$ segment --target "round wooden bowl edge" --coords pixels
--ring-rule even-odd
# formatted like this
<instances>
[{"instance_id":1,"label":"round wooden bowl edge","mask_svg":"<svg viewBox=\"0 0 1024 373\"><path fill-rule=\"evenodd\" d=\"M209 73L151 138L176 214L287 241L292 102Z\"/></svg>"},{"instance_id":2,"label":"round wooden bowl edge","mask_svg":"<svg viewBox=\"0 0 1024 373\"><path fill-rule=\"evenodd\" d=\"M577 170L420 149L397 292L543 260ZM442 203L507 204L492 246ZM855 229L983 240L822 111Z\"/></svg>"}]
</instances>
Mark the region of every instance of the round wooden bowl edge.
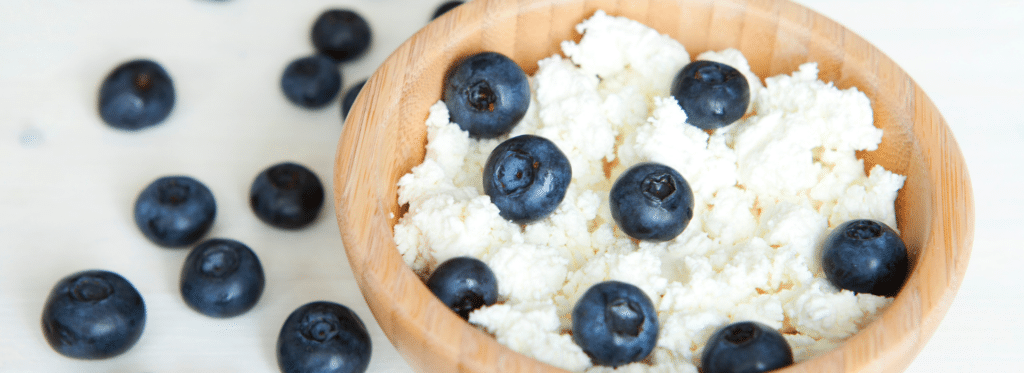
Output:
<instances>
[{"instance_id":1,"label":"round wooden bowl edge","mask_svg":"<svg viewBox=\"0 0 1024 373\"><path fill-rule=\"evenodd\" d=\"M679 34L691 27L739 32L677 37L693 56L705 50L736 47L747 55L755 72L761 77L790 72L803 61L818 61L822 79L842 87L856 87L871 96L877 122L902 125L888 130L879 151L863 153L866 169L877 162L898 173L908 174L908 187L929 188L930 193L912 198L901 193L896 206L900 211L900 230L921 233L907 241L917 259L911 276L903 291L881 317L838 348L782 371L787 372L859 372L904 370L936 328L951 303L965 271L973 238L974 211L972 190L962 154L935 105L893 61L858 36L825 17L785 0L711 2L696 0L605 1L477 0L455 9L423 29L394 52L368 82L352 109L336 153L335 205L342 238L357 281L379 324L409 363L421 371L543 371L556 369L514 352L457 317L430 295L420 279L403 263L393 240L393 226L404 210L396 201L396 180L424 159L425 129L406 131L424 122L428 105L440 97L440 79L434 88L424 89L424 80L442 78L446 66L407 68L421 61L453 61L474 51L495 50L513 56L529 73L535 70L538 51L557 51L557 38L539 48L516 38L574 34L572 27L597 9L651 23L663 33ZM425 42L433 37L446 41L440 48ZM508 26L510 16L531 27ZM779 19L764 24L753 21L774 15ZM420 107L404 107L408 102L429 103ZM836 38L842 41L837 46L828 41ZM769 40L775 49L764 51ZM685 18L699 10L700 17Z\"/></svg>"}]
</instances>

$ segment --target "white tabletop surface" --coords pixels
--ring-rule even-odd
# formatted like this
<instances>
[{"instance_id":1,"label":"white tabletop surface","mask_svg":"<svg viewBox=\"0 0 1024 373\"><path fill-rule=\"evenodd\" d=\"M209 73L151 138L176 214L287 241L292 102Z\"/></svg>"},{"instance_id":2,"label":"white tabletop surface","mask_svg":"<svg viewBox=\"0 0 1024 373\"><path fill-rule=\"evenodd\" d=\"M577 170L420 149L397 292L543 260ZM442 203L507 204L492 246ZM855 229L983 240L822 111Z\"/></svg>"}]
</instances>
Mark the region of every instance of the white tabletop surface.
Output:
<instances>
[{"instance_id":1,"label":"white tabletop surface","mask_svg":"<svg viewBox=\"0 0 1024 373\"><path fill-rule=\"evenodd\" d=\"M309 111L288 104L277 85L282 69L291 59L313 52L308 37L310 22L326 7L349 7L362 13L374 30L373 46L366 57L342 67L346 87L367 76L397 46L426 22L439 0L224 0L101 1L3 0L0 4L0 372L276 372L275 342L283 320L295 308L312 300L329 300L350 306L368 325L374 343L369 372L405 372L409 370L377 326L352 277L339 236L330 195L318 220L304 231L275 230L257 220L247 205L248 188L255 175L267 166L288 159L314 169L330 192L336 143L342 127L337 101L323 110ZM805 4L863 36L903 67L927 92L947 120L966 157L975 193L976 219L973 255L961 288L943 323L907 371L915 373L1005 371L1022 365L1024 288L1022 240L1016 236L1024 209L1023 174L1024 121L1013 115L1024 101L1024 77L1017 66L1024 61L1024 2L1013 0L936 1L926 0L803 0ZM258 305L246 314L230 319L213 319L194 312L183 303L177 289L178 273L187 251L159 248L147 241L134 226L130 209L138 192L153 179L170 174L189 174L211 187L219 208L210 236L237 239L250 245L264 263L268 285ZM110 269L128 278L143 294L149 316L139 343L122 356L102 361L82 361L61 357L45 343L39 322L46 294L64 275L90 268ZM116 64L135 57L148 57L163 63L173 77L179 99L169 119L161 125L136 133L120 132L104 125L96 113L96 91L101 78Z\"/></svg>"}]
</instances>

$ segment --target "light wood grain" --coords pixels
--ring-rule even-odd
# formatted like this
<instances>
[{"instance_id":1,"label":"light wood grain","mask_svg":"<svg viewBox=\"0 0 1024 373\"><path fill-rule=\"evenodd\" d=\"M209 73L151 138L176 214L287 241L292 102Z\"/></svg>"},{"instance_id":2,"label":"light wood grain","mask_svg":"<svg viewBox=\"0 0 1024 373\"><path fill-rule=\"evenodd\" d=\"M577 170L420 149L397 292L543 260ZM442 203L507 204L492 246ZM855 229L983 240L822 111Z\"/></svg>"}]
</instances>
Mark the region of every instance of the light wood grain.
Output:
<instances>
[{"instance_id":1,"label":"light wood grain","mask_svg":"<svg viewBox=\"0 0 1024 373\"><path fill-rule=\"evenodd\" d=\"M876 125L886 131L878 151L860 153L867 169L876 164L908 177L896 203L898 226L913 255L913 272L902 292L882 316L837 349L781 371L786 372L890 372L904 369L932 334L948 308L966 271L974 230L974 207L970 180L960 149L933 103L897 65L870 44L829 19L788 1L612 0L476 0L455 9L423 29L392 54L368 82L353 107L338 147L334 186L338 222L353 272L374 316L401 354L418 370L431 372L560 371L501 346L493 338L462 321L432 296L420 280L402 261L394 243L392 227L404 210L397 203L397 180L424 158L426 135L424 123L429 106L440 98L443 75L451 63L471 53L488 50L505 53L532 74L537 60L558 52L558 41L579 38L572 27L598 9L638 20L681 41L693 55L709 49L738 48L748 57L753 71L761 77L792 72L801 62L818 61L822 80L833 81L839 88L857 87L872 100Z\"/></svg>"}]
</instances>

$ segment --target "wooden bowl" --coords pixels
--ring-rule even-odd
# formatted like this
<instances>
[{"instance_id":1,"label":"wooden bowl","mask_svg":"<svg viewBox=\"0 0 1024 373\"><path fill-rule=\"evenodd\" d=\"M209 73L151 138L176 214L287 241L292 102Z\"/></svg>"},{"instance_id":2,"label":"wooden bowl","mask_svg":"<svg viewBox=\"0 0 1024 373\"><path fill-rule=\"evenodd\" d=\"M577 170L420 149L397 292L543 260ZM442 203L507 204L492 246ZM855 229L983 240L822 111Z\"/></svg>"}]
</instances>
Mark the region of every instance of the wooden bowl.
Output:
<instances>
[{"instance_id":1,"label":"wooden bowl","mask_svg":"<svg viewBox=\"0 0 1024 373\"><path fill-rule=\"evenodd\" d=\"M537 60L560 52L559 41L579 38L573 27L599 9L642 22L682 42L691 54L733 47L743 51L755 73L763 77L793 72L801 62L817 61L822 79L842 88L857 87L871 99L876 125L886 131L878 151L859 153L868 169L876 163L908 178L896 201L897 222L913 258L913 271L901 293L881 317L834 350L781 371L786 372L892 372L904 370L932 334L951 303L964 275L973 238L974 210L971 185L963 157L943 118L930 100L897 64L864 40L826 17L786 0L474 0L459 7L422 29L393 53L367 82L348 117L337 152L335 179L335 203L342 238L356 279L375 317L390 340L413 367L425 372L561 371L502 346L493 338L462 320L438 301L403 261L393 239L393 227L404 210L397 202L397 181L425 158L427 108L441 97L444 72L457 59L484 50L498 51L512 58L531 75L537 68Z\"/></svg>"}]
</instances>

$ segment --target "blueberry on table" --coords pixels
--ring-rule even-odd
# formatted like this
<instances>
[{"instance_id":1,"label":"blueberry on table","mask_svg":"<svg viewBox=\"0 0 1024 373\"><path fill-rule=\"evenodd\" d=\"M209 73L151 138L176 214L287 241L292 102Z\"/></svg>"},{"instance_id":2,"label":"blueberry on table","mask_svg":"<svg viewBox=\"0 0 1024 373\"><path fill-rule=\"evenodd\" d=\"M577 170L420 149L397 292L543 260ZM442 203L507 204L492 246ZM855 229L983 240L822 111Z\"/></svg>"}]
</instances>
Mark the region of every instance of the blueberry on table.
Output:
<instances>
[{"instance_id":1,"label":"blueberry on table","mask_svg":"<svg viewBox=\"0 0 1024 373\"><path fill-rule=\"evenodd\" d=\"M542 219L554 211L563 200L572 176L571 165L566 157L553 142L545 138L533 135L521 135L505 141L497 146L488 157L483 172L483 181L484 191L498 208L500 216L519 224L525 224Z\"/></svg>"},{"instance_id":2,"label":"blueberry on table","mask_svg":"<svg viewBox=\"0 0 1024 373\"><path fill-rule=\"evenodd\" d=\"M452 122L456 123L474 138L493 138L507 134L524 117L529 105L531 92L525 72L513 61L504 55L493 52L482 52L461 60L448 72L444 86L443 99L449 110Z\"/></svg>"},{"instance_id":3,"label":"blueberry on table","mask_svg":"<svg viewBox=\"0 0 1024 373\"><path fill-rule=\"evenodd\" d=\"M371 31L368 22L356 12L345 9L331 9L322 13L314 22L311 32L312 43L317 50L337 62L344 62L352 60L362 55L369 48L371 41Z\"/></svg>"},{"instance_id":4,"label":"blueberry on table","mask_svg":"<svg viewBox=\"0 0 1024 373\"><path fill-rule=\"evenodd\" d=\"M112 127L123 130L137 130L149 127L162 122L170 114L175 102L175 91L170 77L164 68L154 61L143 59L123 63L110 72L102 82L99 91L99 112L102 119Z\"/></svg>"},{"instance_id":5,"label":"blueberry on table","mask_svg":"<svg viewBox=\"0 0 1024 373\"><path fill-rule=\"evenodd\" d=\"M705 130L716 129L730 124L743 117L749 105L750 97L750 91L749 84L742 73L730 66L716 62L699 60L690 63L683 67L673 80L671 87L671 95L676 99L687 116L687 123Z\"/></svg>"},{"instance_id":6,"label":"blueberry on table","mask_svg":"<svg viewBox=\"0 0 1024 373\"><path fill-rule=\"evenodd\" d=\"M288 100L299 106L312 109L321 107L332 101L339 93L342 82L341 72L331 59L323 55L316 54L299 58L293 61L285 68L280 82L282 90Z\"/></svg>"},{"instance_id":7,"label":"blueberry on table","mask_svg":"<svg viewBox=\"0 0 1024 373\"><path fill-rule=\"evenodd\" d=\"M616 281L607 281L592 285L578 301L572 311L572 323L573 341L587 353L594 364L614 367L642 360L650 354L657 342L659 330L659 322L653 304L648 296L640 289L632 284Z\"/></svg>"},{"instance_id":8,"label":"blueberry on table","mask_svg":"<svg viewBox=\"0 0 1024 373\"><path fill-rule=\"evenodd\" d=\"M498 293L496 277L488 266L480 260L470 257L457 257L448 260L439 265L427 280L426 285L438 299L465 320L471 312L484 306L493 305L497 300Z\"/></svg>"},{"instance_id":9,"label":"blueberry on table","mask_svg":"<svg viewBox=\"0 0 1024 373\"><path fill-rule=\"evenodd\" d=\"M686 180L673 168L657 163L647 162L634 165L623 173L613 185L610 191L609 204L613 219L624 233L636 239L652 241L667 241L673 239L685 229L693 215L694 196Z\"/></svg>"},{"instance_id":10,"label":"blueberry on table","mask_svg":"<svg viewBox=\"0 0 1024 373\"><path fill-rule=\"evenodd\" d=\"M201 243L191 250L184 263L180 277L180 292L186 303L196 311L211 317L232 317L246 312L256 304L263 291L265 283L264 273L261 264L254 252L241 242L227 239L210 239Z\"/></svg>"},{"instance_id":11,"label":"blueberry on table","mask_svg":"<svg viewBox=\"0 0 1024 373\"><path fill-rule=\"evenodd\" d=\"M782 335L776 330L758 322L744 321L727 325L716 331L705 345L701 360L701 373L757 373L770 371L793 364L793 356L791 348Z\"/></svg>"},{"instance_id":12,"label":"blueberry on table","mask_svg":"<svg viewBox=\"0 0 1024 373\"><path fill-rule=\"evenodd\" d=\"M341 103L342 119L344 120L347 116L354 102L362 88L367 81L365 79L350 87L344 96Z\"/></svg>"},{"instance_id":13,"label":"blueberry on table","mask_svg":"<svg viewBox=\"0 0 1024 373\"><path fill-rule=\"evenodd\" d=\"M204 184L188 176L165 176L157 179L147 186L136 199L134 207L134 218L137 226L150 241L165 247L180 247L190 245L200 240L211 229L216 213L216 204L212 193Z\"/></svg>"},{"instance_id":14,"label":"blueberry on table","mask_svg":"<svg viewBox=\"0 0 1024 373\"><path fill-rule=\"evenodd\" d=\"M51 291L45 303L42 315L42 327L45 338L52 348L64 356L80 359L102 359L119 355L133 346L141 336L146 320L145 305L139 292L123 277L115 273L102 270L87 270L70 275L60 280Z\"/></svg>"},{"instance_id":15,"label":"blueberry on table","mask_svg":"<svg viewBox=\"0 0 1024 373\"><path fill-rule=\"evenodd\" d=\"M372 345L367 329L359 317L347 307L332 302L318 301L306 304L293 311L284 322L277 341L277 360L280 370L285 373L356 373L366 371L371 355Z\"/></svg>"},{"instance_id":16,"label":"blueberry on table","mask_svg":"<svg viewBox=\"0 0 1024 373\"><path fill-rule=\"evenodd\" d=\"M447 1L438 6L432 16L432 20L437 18L449 11L462 4L465 1L460 1L454 0L456 1Z\"/></svg>"},{"instance_id":17,"label":"blueberry on table","mask_svg":"<svg viewBox=\"0 0 1024 373\"><path fill-rule=\"evenodd\" d=\"M834 229L826 238L822 252L822 268L829 281L836 287L859 293L868 293L884 296L895 296L903 286L909 271L909 261L905 244L896 232L884 223L868 219L859 219L845 222Z\"/></svg>"},{"instance_id":18,"label":"blueberry on table","mask_svg":"<svg viewBox=\"0 0 1024 373\"><path fill-rule=\"evenodd\" d=\"M260 173L253 182L250 191L250 205L256 216L266 223L279 228L292 229L302 228L315 220L322 206L324 198L324 192L321 182L313 172L301 165L289 162L285 162L271 166Z\"/></svg>"}]
</instances>

